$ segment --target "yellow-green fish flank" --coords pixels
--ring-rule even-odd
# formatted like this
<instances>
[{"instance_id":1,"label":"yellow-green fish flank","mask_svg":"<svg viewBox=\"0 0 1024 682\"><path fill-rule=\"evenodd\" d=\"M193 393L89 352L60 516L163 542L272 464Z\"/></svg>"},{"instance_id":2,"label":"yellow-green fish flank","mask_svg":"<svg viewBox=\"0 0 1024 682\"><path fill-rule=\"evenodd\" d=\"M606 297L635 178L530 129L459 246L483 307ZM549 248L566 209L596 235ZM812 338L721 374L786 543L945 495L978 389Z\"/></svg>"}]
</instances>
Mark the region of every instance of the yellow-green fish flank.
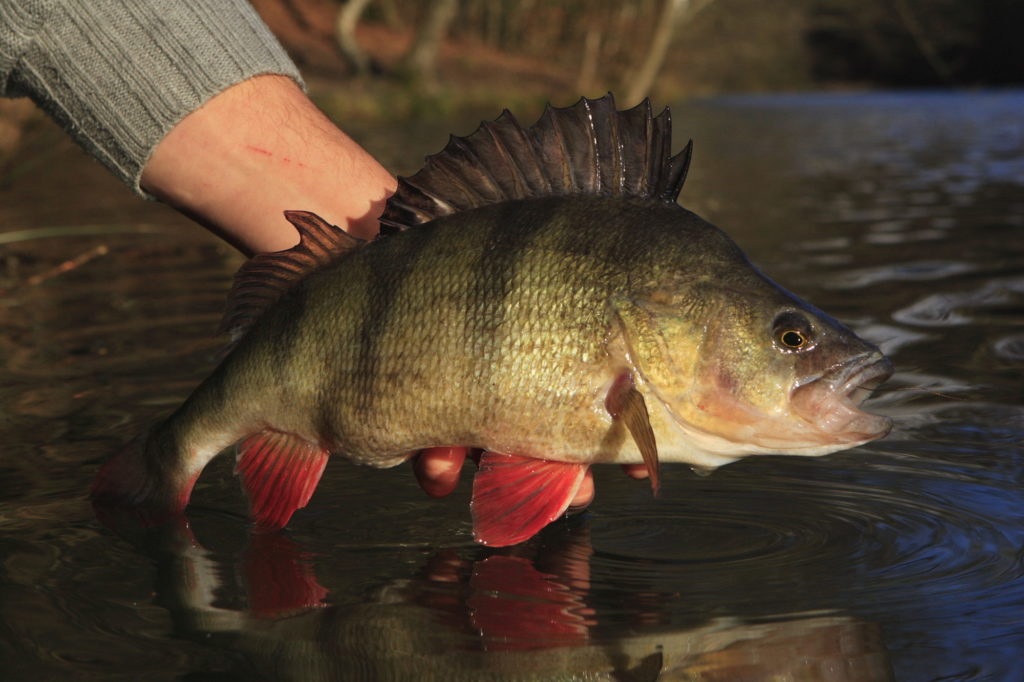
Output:
<instances>
[{"instance_id":1,"label":"yellow-green fish flank","mask_svg":"<svg viewBox=\"0 0 1024 682\"><path fill-rule=\"evenodd\" d=\"M549 112L533 128L523 129L507 114L469 138L455 138L422 172L403 181L383 218L389 234L363 245L309 213L288 213L303 238L293 251L259 256L241 269L226 322L240 340L218 369L173 416L106 466L96 486L97 498L182 508L202 467L223 448L240 441L239 471L263 525L280 526L308 500L331 452L373 466L393 466L423 448L454 446L484 450L474 490L473 512L480 541L505 545L529 536L564 510L589 463L646 463L656 489L658 462L676 461L707 470L749 454L783 453L820 455L881 437L890 421L857 409L866 392L892 371L877 349L831 318L782 289L754 267L725 233L674 202L689 163L689 151L668 157L668 116L652 117L647 107L617 113L609 97Z\"/></svg>"}]
</instances>

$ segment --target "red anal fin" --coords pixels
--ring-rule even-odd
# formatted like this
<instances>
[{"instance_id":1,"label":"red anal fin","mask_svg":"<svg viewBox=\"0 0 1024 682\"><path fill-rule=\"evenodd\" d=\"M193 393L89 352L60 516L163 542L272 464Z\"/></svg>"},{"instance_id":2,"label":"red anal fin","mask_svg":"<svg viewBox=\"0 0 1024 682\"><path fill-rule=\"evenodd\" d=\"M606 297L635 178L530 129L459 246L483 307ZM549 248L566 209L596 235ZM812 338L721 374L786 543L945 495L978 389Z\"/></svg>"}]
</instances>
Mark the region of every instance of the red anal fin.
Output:
<instances>
[{"instance_id":1,"label":"red anal fin","mask_svg":"<svg viewBox=\"0 0 1024 682\"><path fill-rule=\"evenodd\" d=\"M482 544L492 546L504 546L516 544L530 538L565 512L579 488L589 465L582 463L568 463L511 455L506 455L487 451L481 455L478 471L474 480L471 509L474 525L474 539Z\"/></svg>"},{"instance_id":2,"label":"red anal fin","mask_svg":"<svg viewBox=\"0 0 1024 682\"><path fill-rule=\"evenodd\" d=\"M297 509L306 506L320 479L329 455L327 450L296 435L267 429L240 442L236 470L249 497L252 517L258 526L266 530L274 530L284 527Z\"/></svg>"}]
</instances>

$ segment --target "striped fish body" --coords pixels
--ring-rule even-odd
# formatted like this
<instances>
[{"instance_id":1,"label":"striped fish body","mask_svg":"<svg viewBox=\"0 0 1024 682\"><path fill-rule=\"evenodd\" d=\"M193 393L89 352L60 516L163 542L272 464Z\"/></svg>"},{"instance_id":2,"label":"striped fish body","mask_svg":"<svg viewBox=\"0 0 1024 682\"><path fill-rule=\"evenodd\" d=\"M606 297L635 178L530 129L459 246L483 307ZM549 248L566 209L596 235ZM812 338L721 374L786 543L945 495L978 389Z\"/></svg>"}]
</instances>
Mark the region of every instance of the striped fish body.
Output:
<instances>
[{"instance_id":1,"label":"striped fish body","mask_svg":"<svg viewBox=\"0 0 1024 682\"><path fill-rule=\"evenodd\" d=\"M451 446L484 450L473 488L474 535L485 544L511 544L524 540L565 512L593 462L644 463L657 492L659 460L684 462L707 470L749 454L824 454L883 436L890 421L856 409L865 394L892 371L876 348L764 277L724 233L675 203L689 164L689 148L669 158L669 115L651 116L649 105L618 113L610 97L548 112L528 130L506 115L466 138L456 138L417 175L402 180L382 219L387 235L363 244L308 212L286 212L302 238L289 252L258 255L241 268L230 298L226 325L238 342L222 364L172 416L103 465L93 489L94 500L181 512L206 462L238 442L238 468L258 525L279 528L309 501L331 453L378 468L397 465L422 448Z\"/></svg>"},{"instance_id":2,"label":"striped fish body","mask_svg":"<svg viewBox=\"0 0 1024 682\"><path fill-rule=\"evenodd\" d=\"M630 368L614 303L649 285L665 268L693 270L694 246L705 232L718 231L678 206L633 199L561 198L516 201L461 213L377 241L355 251L335 266L313 274L274 307L234 352L216 378L230 395L244 395L247 415L239 414L226 421L241 425L228 441L251 432L262 422L321 443L355 461L376 466L393 466L418 448L456 444L552 460L641 462L640 453L609 415L605 403L612 381Z\"/></svg>"}]
</instances>

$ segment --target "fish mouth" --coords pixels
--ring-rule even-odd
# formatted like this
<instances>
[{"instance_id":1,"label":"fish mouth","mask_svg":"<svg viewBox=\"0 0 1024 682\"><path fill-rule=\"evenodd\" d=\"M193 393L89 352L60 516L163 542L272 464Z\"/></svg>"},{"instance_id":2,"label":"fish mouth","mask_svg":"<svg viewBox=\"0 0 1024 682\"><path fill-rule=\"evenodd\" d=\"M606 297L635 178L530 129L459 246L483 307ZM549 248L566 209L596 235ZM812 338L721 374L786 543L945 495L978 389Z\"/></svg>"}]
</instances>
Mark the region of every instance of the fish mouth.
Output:
<instances>
[{"instance_id":1,"label":"fish mouth","mask_svg":"<svg viewBox=\"0 0 1024 682\"><path fill-rule=\"evenodd\" d=\"M791 392L791 403L798 415L814 426L824 439L834 443L842 443L851 446L880 438L888 434L893 425L890 418L861 410L860 406L875 389L892 375L893 369L891 362L877 350L855 357L831 369L820 376L797 387Z\"/></svg>"},{"instance_id":2,"label":"fish mouth","mask_svg":"<svg viewBox=\"0 0 1024 682\"><path fill-rule=\"evenodd\" d=\"M890 378L893 372L893 367L890 361L879 353L873 353L861 362L849 363L853 365L850 371L844 372L846 377L839 390L850 404L856 407L862 404L871 394L873 390Z\"/></svg>"}]
</instances>

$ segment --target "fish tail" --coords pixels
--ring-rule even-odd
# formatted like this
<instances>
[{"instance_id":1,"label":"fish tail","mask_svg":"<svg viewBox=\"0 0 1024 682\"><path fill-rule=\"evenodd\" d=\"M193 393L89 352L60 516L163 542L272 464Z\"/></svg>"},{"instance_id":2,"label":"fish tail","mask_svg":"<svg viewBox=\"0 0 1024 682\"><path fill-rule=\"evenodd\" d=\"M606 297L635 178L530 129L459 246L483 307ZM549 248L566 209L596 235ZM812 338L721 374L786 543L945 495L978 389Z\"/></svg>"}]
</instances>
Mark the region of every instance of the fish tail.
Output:
<instances>
[{"instance_id":1,"label":"fish tail","mask_svg":"<svg viewBox=\"0 0 1024 682\"><path fill-rule=\"evenodd\" d=\"M178 441L173 422L168 421L132 440L103 464L98 472L91 491L91 498L96 503L107 506L144 508L156 515L153 520L157 521L180 514L187 504L196 481L202 469L215 452L204 459L193 456Z\"/></svg>"},{"instance_id":2,"label":"fish tail","mask_svg":"<svg viewBox=\"0 0 1024 682\"><path fill-rule=\"evenodd\" d=\"M92 499L99 505L136 508L153 524L160 523L182 513L187 505L193 488L203 468L224 448L239 441L236 469L250 503L250 514L260 531L270 531L284 527L297 509L305 507L319 482L330 452L317 443L288 432L269 429L205 433L188 426L190 421L175 414L166 422L131 442L102 465L92 489ZM195 442L203 443L202 447L189 446Z\"/></svg>"},{"instance_id":3,"label":"fish tail","mask_svg":"<svg viewBox=\"0 0 1024 682\"><path fill-rule=\"evenodd\" d=\"M151 522L160 523L184 512L196 481L207 464L222 451L238 443L236 470L249 500L251 515L259 530L275 530L287 524L295 510L305 506L315 490L330 454L306 420L298 420L274 406L284 400L277 386L268 386L251 364L262 356L235 353L210 377L201 384L177 411L146 434L131 442L102 465L92 489L92 499L101 506L131 507Z\"/></svg>"},{"instance_id":4,"label":"fish tail","mask_svg":"<svg viewBox=\"0 0 1024 682\"><path fill-rule=\"evenodd\" d=\"M96 504L118 507L138 507L154 514L159 520L180 514L187 505L196 481L208 462L250 430L245 427L250 421L235 408L236 402L227 400L222 381L215 375L198 387L185 403L165 420L131 441L101 466L91 491L91 497Z\"/></svg>"}]
</instances>

